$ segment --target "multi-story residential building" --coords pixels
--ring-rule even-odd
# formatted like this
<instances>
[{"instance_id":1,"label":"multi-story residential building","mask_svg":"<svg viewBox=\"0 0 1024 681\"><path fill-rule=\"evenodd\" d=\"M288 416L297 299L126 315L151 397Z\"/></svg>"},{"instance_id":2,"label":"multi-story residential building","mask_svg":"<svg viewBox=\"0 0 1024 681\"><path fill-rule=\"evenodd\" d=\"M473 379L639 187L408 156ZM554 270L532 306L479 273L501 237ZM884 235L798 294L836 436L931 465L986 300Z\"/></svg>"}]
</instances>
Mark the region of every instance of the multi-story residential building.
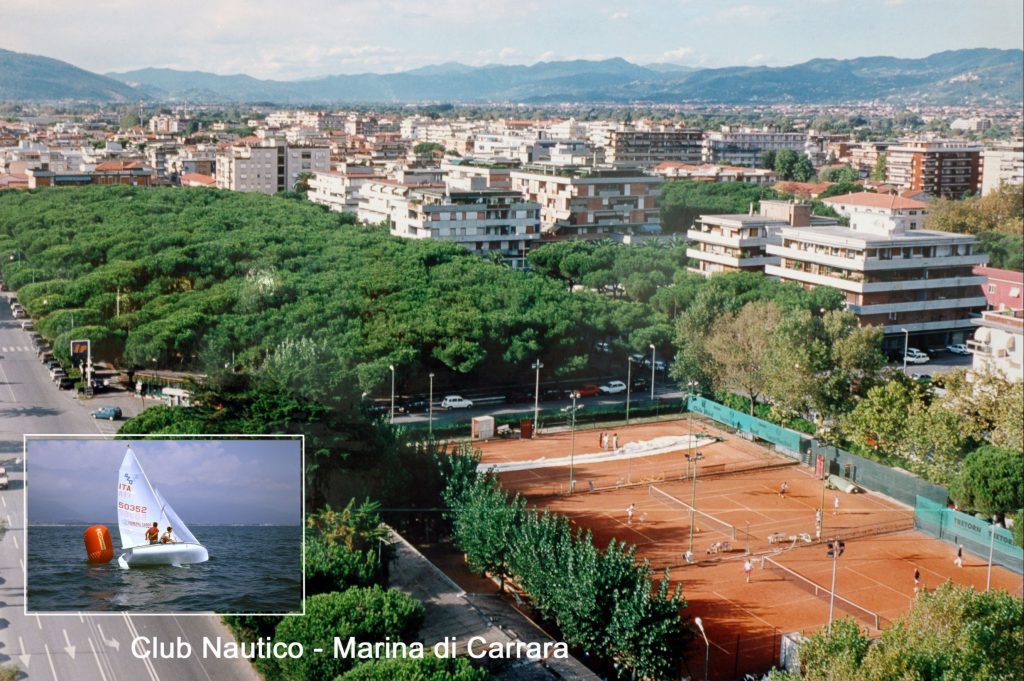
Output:
<instances>
[{"instance_id":1,"label":"multi-story residential building","mask_svg":"<svg viewBox=\"0 0 1024 681\"><path fill-rule=\"evenodd\" d=\"M774 183L776 174L772 170L742 166L729 166L708 164L698 165L692 165L680 163L667 162L659 164L653 171L666 179L685 179L709 182L739 182L768 185Z\"/></svg>"},{"instance_id":2,"label":"multi-story residential building","mask_svg":"<svg viewBox=\"0 0 1024 681\"><path fill-rule=\"evenodd\" d=\"M188 120L183 120L176 116L166 115L155 115L150 118L148 125L150 132L158 134L177 134L183 132L187 129L188 124Z\"/></svg>"},{"instance_id":3,"label":"multi-story residential building","mask_svg":"<svg viewBox=\"0 0 1024 681\"><path fill-rule=\"evenodd\" d=\"M986 195L993 190L998 188L1001 184L1018 185L1024 184L1024 138L1018 138L1011 141L997 144L983 151L982 195Z\"/></svg>"},{"instance_id":4,"label":"multi-story residential building","mask_svg":"<svg viewBox=\"0 0 1024 681\"><path fill-rule=\"evenodd\" d=\"M374 168L366 166L344 164L336 170L322 171L316 172L309 182L309 190L306 196L310 201L328 207L331 211L344 212L357 212L359 204L359 190L365 184L376 179L381 179Z\"/></svg>"},{"instance_id":5,"label":"multi-story residential building","mask_svg":"<svg viewBox=\"0 0 1024 681\"><path fill-rule=\"evenodd\" d=\"M529 200L541 204L541 227L547 233L568 236L587 234L632 233L656 232L661 229L658 199L662 178L643 174L634 170L620 170L604 168L542 165L538 164L514 170L510 173L511 187Z\"/></svg>"},{"instance_id":6,"label":"multi-story residential building","mask_svg":"<svg viewBox=\"0 0 1024 681\"><path fill-rule=\"evenodd\" d=\"M922 229L911 208L896 206L889 210L883 203L892 198L862 193L833 198L834 203L850 209L850 226L782 228L776 243L767 245L768 254L778 257L779 263L765 266L766 274L810 288L826 285L844 293L847 308L855 314L862 325L881 326L887 336L886 347L899 350L908 340L919 347L932 347L962 342L972 327L971 316L983 310L986 302L981 290L985 278L974 274L972 267L987 262L987 255L979 252L976 238L968 235Z\"/></svg>"},{"instance_id":7,"label":"multi-story residential building","mask_svg":"<svg viewBox=\"0 0 1024 681\"><path fill-rule=\"evenodd\" d=\"M28 189L47 186L78 186L91 184L114 185L147 186L153 184L155 174L152 168L146 167L141 161L111 161L97 164L92 171L78 172L58 172L42 169L31 169L26 172L28 179Z\"/></svg>"},{"instance_id":8,"label":"multi-story residential building","mask_svg":"<svg viewBox=\"0 0 1024 681\"><path fill-rule=\"evenodd\" d=\"M981 154L984 147L972 142L914 140L891 146L886 150L887 181L900 188L924 191L934 196L957 198L978 192L981 187Z\"/></svg>"},{"instance_id":9,"label":"multi-story residential building","mask_svg":"<svg viewBox=\"0 0 1024 681\"><path fill-rule=\"evenodd\" d=\"M889 142L864 142L850 147L848 156L850 165L863 177L869 177L877 165L879 157L886 154L888 149L893 144Z\"/></svg>"},{"instance_id":10,"label":"multi-story residential building","mask_svg":"<svg viewBox=\"0 0 1024 681\"><path fill-rule=\"evenodd\" d=\"M881 230L888 230L896 226L901 231L918 229L924 227L924 219L929 206L924 202L894 194L881 194L867 191L825 198L822 202L831 207L842 216L851 220L856 216L859 225L865 226L872 225Z\"/></svg>"},{"instance_id":11,"label":"multi-story residential building","mask_svg":"<svg viewBox=\"0 0 1024 681\"><path fill-rule=\"evenodd\" d=\"M1024 290L1024 273L1009 270L979 266L974 268L974 273L987 279L983 285L983 290L989 309L1015 309L1024 307L1024 300L1021 295Z\"/></svg>"},{"instance_id":12,"label":"multi-story residential building","mask_svg":"<svg viewBox=\"0 0 1024 681\"><path fill-rule=\"evenodd\" d=\"M702 160L706 163L753 166L760 166L762 154L769 151L791 150L800 153L805 152L808 138L805 132L777 132L769 129L735 128L731 126L722 126L721 131L708 131L705 135L702 152Z\"/></svg>"},{"instance_id":13,"label":"multi-story residential building","mask_svg":"<svg viewBox=\"0 0 1024 681\"><path fill-rule=\"evenodd\" d=\"M767 264L778 264L779 259L768 254L766 247L775 240L782 227L802 228L837 224L837 220L812 216L810 206L806 204L765 200L760 202L759 212L755 214L752 206L748 214L700 215L694 226L686 235L688 243L687 258L697 261L697 266L691 270L706 276L722 272L739 271L764 271Z\"/></svg>"},{"instance_id":14,"label":"multi-story residential building","mask_svg":"<svg viewBox=\"0 0 1024 681\"><path fill-rule=\"evenodd\" d=\"M973 371L980 372L998 373L1012 381L1024 381L1024 308L1000 310L985 311L974 322L978 327L972 338L967 340L967 345L973 356Z\"/></svg>"},{"instance_id":15,"label":"multi-story residential building","mask_svg":"<svg viewBox=\"0 0 1024 681\"><path fill-rule=\"evenodd\" d=\"M292 146L273 138L262 140L248 138L242 143L237 143L218 153L216 165L217 187L234 191L255 192L270 194L293 189L301 173L323 172L329 169L330 159L329 149L325 147Z\"/></svg>"},{"instance_id":16,"label":"multi-story residential building","mask_svg":"<svg viewBox=\"0 0 1024 681\"><path fill-rule=\"evenodd\" d=\"M540 205L526 200L518 192L498 189L461 189L448 182L445 187L419 187L411 189L404 205L397 205L391 216L391 234L405 238L422 239L429 238L454 242L481 256L499 255L507 265L521 269L526 267L526 257L530 247L540 236Z\"/></svg>"},{"instance_id":17,"label":"multi-story residential building","mask_svg":"<svg viewBox=\"0 0 1024 681\"><path fill-rule=\"evenodd\" d=\"M445 158L441 163L440 169L450 181L460 181L468 178L474 181L478 178L481 184L477 186L493 189L511 189L511 171L515 168L519 167L519 163L495 163L483 162L465 158L459 159Z\"/></svg>"},{"instance_id":18,"label":"multi-story residential building","mask_svg":"<svg viewBox=\"0 0 1024 681\"><path fill-rule=\"evenodd\" d=\"M635 130L611 130L609 143L605 150L605 161L613 166L652 168L663 162L671 162L697 164L701 161L703 145L703 131L699 129L689 129L678 128L672 129L647 131Z\"/></svg>"}]
</instances>

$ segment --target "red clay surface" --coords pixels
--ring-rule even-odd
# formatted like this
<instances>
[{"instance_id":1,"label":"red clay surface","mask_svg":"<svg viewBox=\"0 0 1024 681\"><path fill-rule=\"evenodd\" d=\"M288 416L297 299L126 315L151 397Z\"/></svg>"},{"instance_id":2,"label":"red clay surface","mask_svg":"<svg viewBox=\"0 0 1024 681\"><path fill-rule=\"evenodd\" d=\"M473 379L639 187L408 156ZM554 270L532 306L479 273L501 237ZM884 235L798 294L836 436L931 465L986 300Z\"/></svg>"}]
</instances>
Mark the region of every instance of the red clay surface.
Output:
<instances>
[{"instance_id":1,"label":"red clay surface","mask_svg":"<svg viewBox=\"0 0 1024 681\"><path fill-rule=\"evenodd\" d=\"M713 428L706 422L693 420L692 429L725 439L699 448L705 457L698 465L695 508L718 519L719 523L695 515L692 552L696 563L688 565L683 557L690 544L689 509L651 494L650 484L689 504L694 488L684 456L688 450L624 461L610 461L573 467L577 493L568 496L569 467L544 468L500 474L503 484L527 497L532 504L566 514L578 527L592 531L596 543L603 547L612 537L637 544L639 557L649 560L656 573L670 566L672 582L682 583L690 617L701 616L711 645L710 679L733 679L746 672L763 671L778 661L781 634L815 630L828 622L828 594L817 596L782 576L781 571L761 567L760 556L766 555L828 590L832 565L816 535L816 512L822 503L823 485L808 469L755 444ZM908 609L914 596L913 572L920 567L923 587L932 589L948 579L984 590L987 562L965 553L964 568L954 566L955 547L913 530L913 510L883 496L825 491L822 538L842 537L847 547L837 566L837 594L881 616L883 627ZM488 441L480 444L484 464L566 456L573 446L570 433L558 433L530 441ZM690 433L687 419L617 428L620 443ZM1020 596L1024 588L1021 576L997 566L992 569L992 585ZM576 431L575 454L599 452L599 430ZM698 645L683 675L704 676L703 645ZM747 546L755 556L751 583L746 582L743 564ZM714 544L730 543L728 549L708 553ZM778 494L783 481L789 485L785 498ZM863 614L858 621L867 627L871 619ZM835 617L849 614L837 604ZM833 512L834 498L839 497L838 513ZM634 509L631 521L626 510L632 504Z\"/></svg>"}]
</instances>

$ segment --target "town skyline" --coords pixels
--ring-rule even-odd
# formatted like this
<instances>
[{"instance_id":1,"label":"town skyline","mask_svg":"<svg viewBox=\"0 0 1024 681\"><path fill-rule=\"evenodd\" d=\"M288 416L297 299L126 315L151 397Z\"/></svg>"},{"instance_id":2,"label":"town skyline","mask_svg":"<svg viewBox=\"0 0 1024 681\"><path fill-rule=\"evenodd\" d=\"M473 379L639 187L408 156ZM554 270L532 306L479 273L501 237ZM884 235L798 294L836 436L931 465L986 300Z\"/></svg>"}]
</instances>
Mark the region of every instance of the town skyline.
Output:
<instances>
[{"instance_id":1,"label":"town skyline","mask_svg":"<svg viewBox=\"0 0 1024 681\"><path fill-rule=\"evenodd\" d=\"M635 64L672 64L700 69L739 66L787 66L818 58L846 59L867 56L917 58L948 50L982 47L1024 49L1024 11L1019 3L997 0L968 5L950 2L925 3L921 0L877 0L856 6L824 0L807 5L788 1L715 5L703 2L661 0L628 7L612 2L584 3L574 0L552 7L533 2L494 2L485 7L449 0L424 6L404 0L393 0L350 12L350 4L307 0L283 6L272 3L186 2L172 8L139 7L119 0L108 0L97 7L57 1L44 9L22 0L12 0L5 9L7 20L0 30L0 45L9 50L36 54L44 43L47 55L101 74L148 68L166 68L222 74L243 73L261 79L288 80L347 74L392 73L452 62L469 65L525 65L552 61L621 58ZM911 22L918 28L913 41L906 40L906 26ZM298 26L294 16L318 19ZM95 49L99 34L108 49ZM61 22L53 22L54 10L60 11ZM843 26L843 32L830 31L829 26Z\"/></svg>"}]
</instances>

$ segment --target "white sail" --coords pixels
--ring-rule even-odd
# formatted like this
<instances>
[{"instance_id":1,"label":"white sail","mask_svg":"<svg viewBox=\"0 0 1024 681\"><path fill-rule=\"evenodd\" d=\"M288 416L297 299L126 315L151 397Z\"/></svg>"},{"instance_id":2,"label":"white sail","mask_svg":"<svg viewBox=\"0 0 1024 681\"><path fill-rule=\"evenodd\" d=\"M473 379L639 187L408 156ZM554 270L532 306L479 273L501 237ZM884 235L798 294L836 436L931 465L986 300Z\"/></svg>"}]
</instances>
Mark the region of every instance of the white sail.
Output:
<instances>
[{"instance_id":1,"label":"white sail","mask_svg":"<svg viewBox=\"0 0 1024 681\"><path fill-rule=\"evenodd\" d=\"M161 505L140 464L133 451L129 446L119 469L117 488L118 499L117 504L119 532L122 549L149 544L144 535L154 522L166 525L165 518L161 511Z\"/></svg>"},{"instance_id":2,"label":"white sail","mask_svg":"<svg viewBox=\"0 0 1024 681\"><path fill-rule=\"evenodd\" d=\"M167 522L161 524L161 535L168 525L173 528L172 534L176 542L187 542L199 544L199 542L172 508L160 494L158 490L154 490L158 501L162 509Z\"/></svg>"}]
</instances>

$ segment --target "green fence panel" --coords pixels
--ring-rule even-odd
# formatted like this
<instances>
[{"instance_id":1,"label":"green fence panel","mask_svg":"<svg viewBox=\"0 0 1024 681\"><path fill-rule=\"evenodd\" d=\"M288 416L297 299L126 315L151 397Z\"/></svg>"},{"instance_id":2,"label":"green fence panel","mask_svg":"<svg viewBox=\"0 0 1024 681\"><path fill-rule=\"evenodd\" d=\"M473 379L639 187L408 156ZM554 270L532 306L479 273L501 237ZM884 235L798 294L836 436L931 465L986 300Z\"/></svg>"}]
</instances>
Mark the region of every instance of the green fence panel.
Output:
<instances>
[{"instance_id":1,"label":"green fence panel","mask_svg":"<svg viewBox=\"0 0 1024 681\"><path fill-rule=\"evenodd\" d=\"M813 467L817 456L823 457L826 475L837 475L871 491L887 495L909 506L915 506L918 495L944 506L948 498L948 491L943 487L929 482L905 470L867 459L830 445L824 445L814 441L810 448L812 459L809 465Z\"/></svg>"},{"instance_id":2,"label":"green fence panel","mask_svg":"<svg viewBox=\"0 0 1024 681\"><path fill-rule=\"evenodd\" d=\"M993 563L1003 566L1019 574L1024 574L1024 549L1015 545L1010 530L1000 527L994 527L986 521L947 507L932 500L918 496L915 505L915 527L931 535L950 543L963 545L970 552L987 561L991 549Z\"/></svg>"},{"instance_id":3,"label":"green fence panel","mask_svg":"<svg viewBox=\"0 0 1024 681\"><path fill-rule=\"evenodd\" d=\"M809 439L799 433L735 410L713 401L699 396L690 396L687 407L692 411L703 414L721 423L774 444L797 458L809 448Z\"/></svg>"}]
</instances>

